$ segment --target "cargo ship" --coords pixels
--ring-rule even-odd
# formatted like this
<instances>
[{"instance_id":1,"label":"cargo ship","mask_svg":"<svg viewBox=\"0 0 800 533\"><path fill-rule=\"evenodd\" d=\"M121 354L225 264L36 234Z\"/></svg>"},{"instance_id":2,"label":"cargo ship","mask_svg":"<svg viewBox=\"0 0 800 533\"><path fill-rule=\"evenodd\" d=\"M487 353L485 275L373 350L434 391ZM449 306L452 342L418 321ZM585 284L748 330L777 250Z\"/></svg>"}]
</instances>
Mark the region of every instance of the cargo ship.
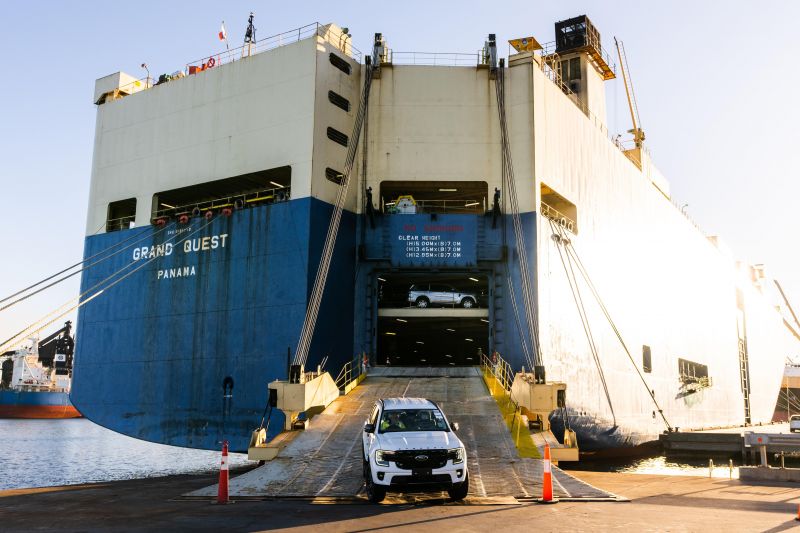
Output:
<instances>
[{"instance_id":1,"label":"cargo ship","mask_svg":"<svg viewBox=\"0 0 800 533\"><path fill-rule=\"evenodd\" d=\"M542 44L533 35L511 40L508 57L499 57L496 37L490 34L477 53L433 54L395 52L380 33L367 55L354 48L349 32L334 24L314 24L258 40L251 33L243 47L214 53L154 82L119 72L97 80L93 99L97 113L84 257L114 250L109 260L83 272L81 293L98 295L79 309L73 403L84 415L98 424L139 439L212 450L224 436L235 450L244 450L268 402L267 382L286 378L299 353L309 369L322 364L335 375L353 357L366 355L372 365L455 366L479 364L482 355L497 352L517 371L527 367L540 379L567 383L566 405L550 421L575 429L582 450L632 447L653 440L664 430L763 423L771 420L785 356L797 345L766 293L763 270L735 260L720 238L704 234L672 201L668 182L652 162L640 125L633 124L633 140L623 141L607 128L605 85L628 82L603 47L600 33L587 16L556 22L554 41ZM320 297L320 265L329 265Z\"/></svg>"},{"instance_id":2,"label":"cargo ship","mask_svg":"<svg viewBox=\"0 0 800 533\"><path fill-rule=\"evenodd\" d=\"M70 390L74 344L71 334L71 322L67 321L62 328L41 341L37 338L29 339L30 345L20 349L4 352L0 357L0 418L50 419L67 418L76 418L82 416L70 402L69 395Z\"/></svg>"}]
</instances>

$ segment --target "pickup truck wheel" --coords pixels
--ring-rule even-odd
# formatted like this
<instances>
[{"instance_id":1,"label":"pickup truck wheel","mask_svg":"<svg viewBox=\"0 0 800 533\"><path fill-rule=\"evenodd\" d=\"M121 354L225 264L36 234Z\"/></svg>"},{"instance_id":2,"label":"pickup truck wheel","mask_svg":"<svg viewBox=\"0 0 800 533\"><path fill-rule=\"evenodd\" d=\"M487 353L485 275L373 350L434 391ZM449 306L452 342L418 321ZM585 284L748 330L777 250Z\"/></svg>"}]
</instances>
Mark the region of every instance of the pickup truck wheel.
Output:
<instances>
[{"instance_id":1,"label":"pickup truck wheel","mask_svg":"<svg viewBox=\"0 0 800 533\"><path fill-rule=\"evenodd\" d=\"M469 488L469 475L467 474L463 482L453 486L451 489L448 489L448 494L452 500L457 501L463 500L467 496Z\"/></svg>"},{"instance_id":2,"label":"pickup truck wheel","mask_svg":"<svg viewBox=\"0 0 800 533\"><path fill-rule=\"evenodd\" d=\"M373 483L370 466L367 464L365 480L366 490L368 500L372 503L379 503L384 500L386 493L386 489Z\"/></svg>"},{"instance_id":3,"label":"pickup truck wheel","mask_svg":"<svg viewBox=\"0 0 800 533\"><path fill-rule=\"evenodd\" d=\"M471 298L464 298L461 302L462 307L467 309L475 307L475 303L473 299Z\"/></svg>"},{"instance_id":4,"label":"pickup truck wheel","mask_svg":"<svg viewBox=\"0 0 800 533\"><path fill-rule=\"evenodd\" d=\"M416 307L421 308L426 308L429 306L429 302L428 298L424 297L421 296L416 299Z\"/></svg>"}]
</instances>

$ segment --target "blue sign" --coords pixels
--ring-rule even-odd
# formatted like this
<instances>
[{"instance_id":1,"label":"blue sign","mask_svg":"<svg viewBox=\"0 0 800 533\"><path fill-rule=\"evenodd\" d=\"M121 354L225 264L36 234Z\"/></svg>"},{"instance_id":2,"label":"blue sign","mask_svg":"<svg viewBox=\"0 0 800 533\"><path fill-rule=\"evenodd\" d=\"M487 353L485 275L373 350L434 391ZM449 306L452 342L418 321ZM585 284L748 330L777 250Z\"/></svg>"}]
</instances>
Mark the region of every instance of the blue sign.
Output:
<instances>
[{"instance_id":1,"label":"blue sign","mask_svg":"<svg viewBox=\"0 0 800 533\"><path fill-rule=\"evenodd\" d=\"M391 262L393 266L420 267L432 267L475 266L477 261L476 238L477 232L476 217L472 215L439 215L434 219L429 215L418 215L396 214L390 216Z\"/></svg>"}]
</instances>

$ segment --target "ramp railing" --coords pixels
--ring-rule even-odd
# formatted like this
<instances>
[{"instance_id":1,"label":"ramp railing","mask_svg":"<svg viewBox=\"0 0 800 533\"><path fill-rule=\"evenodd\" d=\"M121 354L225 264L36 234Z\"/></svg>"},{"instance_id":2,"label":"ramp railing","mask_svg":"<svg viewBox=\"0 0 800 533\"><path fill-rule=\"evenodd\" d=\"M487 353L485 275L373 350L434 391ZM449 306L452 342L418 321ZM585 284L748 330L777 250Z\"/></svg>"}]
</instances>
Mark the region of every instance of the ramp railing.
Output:
<instances>
[{"instance_id":1,"label":"ramp railing","mask_svg":"<svg viewBox=\"0 0 800 533\"><path fill-rule=\"evenodd\" d=\"M510 364L497 354L495 361L485 354L483 354L481 360L481 368L485 376L492 375L504 392L510 396L511 390L515 375Z\"/></svg>"},{"instance_id":2,"label":"ramp railing","mask_svg":"<svg viewBox=\"0 0 800 533\"><path fill-rule=\"evenodd\" d=\"M484 380L491 395L495 400L521 457L542 458L531 437L528 429L522 420L522 411L519 401L513 397L512 388L516 374L509 363L498 355L490 357L484 354L481 359L481 368Z\"/></svg>"},{"instance_id":3,"label":"ramp railing","mask_svg":"<svg viewBox=\"0 0 800 533\"><path fill-rule=\"evenodd\" d=\"M360 355L356 355L353 359L345 363L334 381L336 385L343 394L347 394L358 385L365 376L362 371L361 359L362 359Z\"/></svg>"}]
</instances>

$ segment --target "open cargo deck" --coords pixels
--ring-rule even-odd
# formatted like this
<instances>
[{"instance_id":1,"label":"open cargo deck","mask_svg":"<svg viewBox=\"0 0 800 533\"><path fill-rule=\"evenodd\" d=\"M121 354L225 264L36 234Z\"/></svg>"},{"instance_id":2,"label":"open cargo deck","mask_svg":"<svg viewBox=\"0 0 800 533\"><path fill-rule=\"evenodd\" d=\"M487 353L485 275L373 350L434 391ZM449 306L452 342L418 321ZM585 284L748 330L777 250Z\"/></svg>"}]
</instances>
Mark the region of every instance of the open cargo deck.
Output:
<instances>
[{"instance_id":1,"label":"open cargo deck","mask_svg":"<svg viewBox=\"0 0 800 533\"><path fill-rule=\"evenodd\" d=\"M477 367L432 368L383 367L370 369L367 378L350 393L337 399L324 412L312 418L308 428L288 444L275 459L258 468L230 480L230 496L235 499L304 498L366 499L363 493L361 436L364 423L376 399L402 396L427 398L437 402L450 420L460 424L459 436L466 446L470 476L470 490L467 502L477 503L541 497L543 462L538 459L520 457L496 403L489 393ZM554 467L554 496L561 499L618 499L614 495L591 486ZM214 497L217 493L216 485L190 493L187 497ZM387 501L403 501L414 496L390 494Z\"/></svg>"}]
</instances>

